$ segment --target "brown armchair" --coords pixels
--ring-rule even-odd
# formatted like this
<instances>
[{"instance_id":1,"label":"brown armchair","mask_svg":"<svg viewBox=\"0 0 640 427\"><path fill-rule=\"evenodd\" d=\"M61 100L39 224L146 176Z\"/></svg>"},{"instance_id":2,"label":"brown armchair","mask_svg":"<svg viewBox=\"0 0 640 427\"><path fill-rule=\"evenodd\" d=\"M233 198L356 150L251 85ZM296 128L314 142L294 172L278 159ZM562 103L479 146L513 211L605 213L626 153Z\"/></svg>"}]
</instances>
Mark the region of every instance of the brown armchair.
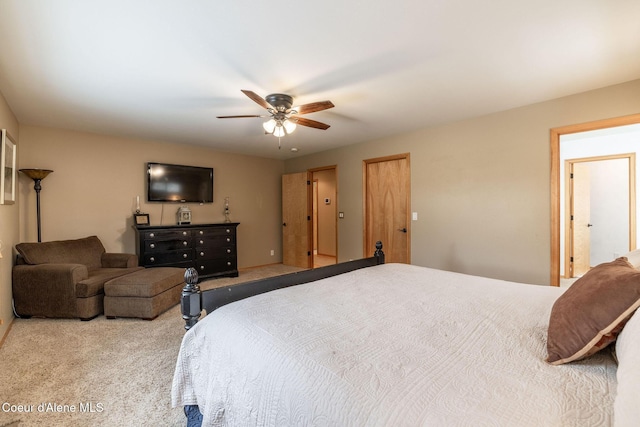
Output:
<instances>
[{"instance_id":1,"label":"brown armchair","mask_svg":"<svg viewBox=\"0 0 640 427\"><path fill-rule=\"evenodd\" d=\"M108 253L96 235L81 239L35 243L21 243L15 246L18 253L12 276L12 284L15 312L19 317L28 317L79 318L83 320L89 320L103 313L104 283L113 278L133 272L144 268L138 266L138 257L134 254Z\"/></svg>"}]
</instances>

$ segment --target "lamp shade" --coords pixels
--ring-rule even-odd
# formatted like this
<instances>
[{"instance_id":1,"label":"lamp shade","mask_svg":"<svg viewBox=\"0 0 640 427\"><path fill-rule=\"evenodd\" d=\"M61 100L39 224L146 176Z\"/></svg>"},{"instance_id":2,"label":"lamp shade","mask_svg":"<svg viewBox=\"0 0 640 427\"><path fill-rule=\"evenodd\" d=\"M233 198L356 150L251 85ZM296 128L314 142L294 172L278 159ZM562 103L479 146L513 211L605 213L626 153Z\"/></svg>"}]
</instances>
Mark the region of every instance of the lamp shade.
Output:
<instances>
[{"instance_id":1,"label":"lamp shade","mask_svg":"<svg viewBox=\"0 0 640 427\"><path fill-rule=\"evenodd\" d=\"M290 120L285 120L283 123L283 125L287 134L291 134L296 128L297 124Z\"/></svg>"},{"instance_id":2,"label":"lamp shade","mask_svg":"<svg viewBox=\"0 0 640 427\"><path fill-rule=\"evenodd\" d=\"M276 127L276 122L273 118L263 123L263 127L265 131L266 132L272 134L274 131Z\"/></svg>"},{"instance_id":3,"label":"lamp shade","mask_svg":"<svg viewBox=\"0 0 640 427\"><path fill-rule=\"evenodd\" d=\"M285 132L284 128L280 122L275 128L274 132L273 130L273 135L277 137L281 137L285 136Z\"/></svg>"},{"instance_id":4,"label":"lamp shade","mask_svg":"<svg viewBox=\"0 0 640 427\"><path fill-rule=\"evenodd\" d=\"M35 168L37 169L20 169L20 172L24 173L26 175L30 178L34 180L41 180L45 178L51 173L54 171L50 170L44 169L39 169Z\"/></svg>"}]
</instances>

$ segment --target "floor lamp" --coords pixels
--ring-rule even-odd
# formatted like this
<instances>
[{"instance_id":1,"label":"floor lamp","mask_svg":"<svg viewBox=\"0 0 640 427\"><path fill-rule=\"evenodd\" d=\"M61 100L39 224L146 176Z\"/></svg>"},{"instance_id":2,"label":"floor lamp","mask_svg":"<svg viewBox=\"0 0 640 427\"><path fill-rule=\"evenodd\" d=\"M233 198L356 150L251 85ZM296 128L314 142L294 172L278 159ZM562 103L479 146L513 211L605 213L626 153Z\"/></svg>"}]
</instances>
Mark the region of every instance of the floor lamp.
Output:
<instances>
[{"instance_id":1,"label":"floor lamp","mask_svg":"<svg viewBox=\"0 0 640 427\"><path fill-rule=\"evenodd\" d=\"M20 169L20 171L26 175L34 181L34 190L36 191L37 203L37 228L38 242L41 242L41 224L40 205L40 201L41 181L54 171L51 170L41 169Z\"/></svg>"}]
</instances>

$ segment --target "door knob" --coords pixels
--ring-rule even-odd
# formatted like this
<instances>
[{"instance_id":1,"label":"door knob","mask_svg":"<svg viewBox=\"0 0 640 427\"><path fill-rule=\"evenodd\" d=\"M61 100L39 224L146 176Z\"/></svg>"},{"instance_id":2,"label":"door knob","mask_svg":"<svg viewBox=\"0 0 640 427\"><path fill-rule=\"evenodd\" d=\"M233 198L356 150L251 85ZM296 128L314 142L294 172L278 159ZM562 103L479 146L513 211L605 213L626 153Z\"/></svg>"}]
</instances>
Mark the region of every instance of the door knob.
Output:
<instances>
[{"instance_id":1,"label":"door knob","mask_svg":"<svg viewBox=\"0 0 640 427\"><path fill-rule=\"evenodd\" d=\"M407 231L406 227L402 228L397 230L400 231L404 233L407 233Z\"/></svg>"},{"instance_id":2,"label":"door knob","mask_svg":"<svg viewBox=\"0 0 640 427\"><path fill-rule=\"evenodd\" d=\"M594 225L592 224L587 224L587 227L591 227Z\"/></svg>"},{"instance_id":3,"label":"door knob","mask_svg":"<svg viewBox=\"0 0 640 427\"><path fill-rule=\"evenodd\" d=\"M283 226L287 226L287 223L285 222L284 221Z\"/></svg>"}]
</instances>

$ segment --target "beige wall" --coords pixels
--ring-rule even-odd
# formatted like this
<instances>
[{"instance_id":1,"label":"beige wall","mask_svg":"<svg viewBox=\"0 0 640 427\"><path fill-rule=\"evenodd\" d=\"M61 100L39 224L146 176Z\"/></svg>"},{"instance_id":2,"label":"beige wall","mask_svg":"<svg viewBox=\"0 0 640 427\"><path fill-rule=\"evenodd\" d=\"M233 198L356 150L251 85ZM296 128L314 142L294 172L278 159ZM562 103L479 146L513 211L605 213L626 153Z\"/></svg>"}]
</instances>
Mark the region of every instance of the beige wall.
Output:
<instances>
[{"instance_id":1,"label":"beige wall","mask_svg":"<svg viewBox=\"0 0 640 427\"><path fill-rule=\"evenodd\" d=\"M2 245L0 252L2 255L0 262L0 343L7 332L9 325L13 319L11 289L11 273L13 262L12 251L12 247L19 242L19 233L18 229L19 219L19 203L14 204L0 205L0 241ZM16 142L18 159L20 155L19 130L19 124L3 96L0 93L0 128L6 129Z\"/></svg>"},{"instance_id":2,"label":"beige wall","mask_svg":"<svg viewBox=\"0 0 640 427\"><path fill-rule=\"evenodd\" d=\"M135 252L132 214L135 208L136 196L140 196L142 211L150 214L151 225L175 224L177 204L146 203L146 162L151 161L210 167L214 167L214 204L187 204L192 210L193 223L224 222L223 204L225 195L230 197L231 221L240 222L238 229L238 262L240 268L281 262L281 235L280 231L281 209L281 177L284 166L282 161L220 152L197 146L185 146L155 141L140 140L29 126L21 126L20 168L45 168L55 171L41 182L42 241L78 238L96 234L109 252ZM36 198L32 180L25 176L20 176L20 241L37 241L36 214ZM270 255L270 249L275 249L275 256Z\"/></svg>"},{"instance_id":3,"label":"beige wall","mask_svg":"<svg viewBox=\"0 0 640 427\"><path fill-rule=\"evenodd\" d=\"M346 214L338 223L339 262L363 256L362 165L364 159L406 152L411 153L411 210L418 213L418 220L411 223L411 251L413 264L528 283L548 284L550 275L550 128L640 113L640 79L627 83L455 123L429 128L399 136L346 147L286 161L285 166L287 174L328 165L338 165L338 210Z\"/></svg>"}]
</instances>

